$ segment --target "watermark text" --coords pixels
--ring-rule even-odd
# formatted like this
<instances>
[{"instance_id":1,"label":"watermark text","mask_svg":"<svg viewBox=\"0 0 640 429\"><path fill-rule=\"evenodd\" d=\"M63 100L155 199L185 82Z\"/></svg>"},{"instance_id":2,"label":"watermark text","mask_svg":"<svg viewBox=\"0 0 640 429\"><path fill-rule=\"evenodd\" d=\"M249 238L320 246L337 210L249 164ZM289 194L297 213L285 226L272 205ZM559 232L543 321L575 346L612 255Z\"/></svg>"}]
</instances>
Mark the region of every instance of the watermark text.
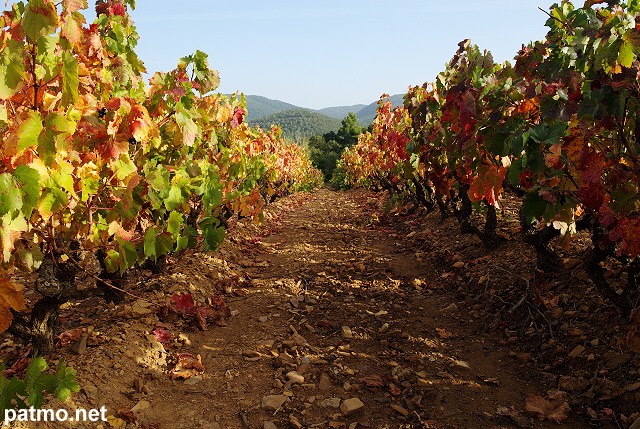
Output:
<instances>
[{"instance_id":1,"label":"watermark text","mask_svg":"<svg viewBox=\"0 0 640 429\"><path fill-rule=\"evenodd\" d=\"M107 421L107 408L103 406L98 409L89 409L79 408L75 410L75 414L70 412L65 409L37 409L33 407L26 409L4 409L4 424L12 422L90 422Z\"/></svg>"}]
</instances>

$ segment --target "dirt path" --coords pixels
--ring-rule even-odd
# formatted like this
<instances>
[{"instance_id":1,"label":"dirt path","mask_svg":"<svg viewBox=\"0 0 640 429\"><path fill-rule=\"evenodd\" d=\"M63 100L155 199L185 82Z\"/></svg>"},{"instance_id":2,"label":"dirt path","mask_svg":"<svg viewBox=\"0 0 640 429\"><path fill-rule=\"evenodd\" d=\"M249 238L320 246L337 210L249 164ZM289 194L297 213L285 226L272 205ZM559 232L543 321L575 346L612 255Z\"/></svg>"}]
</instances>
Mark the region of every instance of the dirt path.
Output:
<instances>
[{"instance_id":1,"label":"dirt path","mask_svg":"<svg viewBox=\"0 0 640 429\"><path fill-rule=\"evenodd\" d=\"M68 409L107 406L112 417L103 427L194 428L414 428L586 427L585 423L571 417L560 424L530 419L524 411L526 398L533 393L543 396L550 387L535 370L526 367L527 353L516 353L463 305L439 288L453 261L410 251L403 247L392 231L372 227L377 216L373 197L363 191L337 192L321 190L313 194L298 194L277 203L267 224L259 230L239 223L218 255L196 253L185 256L160 277L138 284L138 292L159 300L187 291L200 300L227 284L225 278L245 275L250 281L246 295L225 297L233 315L224 326L202 331L179 319L160 322L157 314L139 304L100 310L100 303L86 303L66 317L67 328L81 328L90 333L88 350L78 356L64 348L58 354L78 368L82 392L63 405ZM176 352L200 354L206 371L199 377L171 380L166 372ZM162 346L151 332L158 326L171 332L175 339L170 346Z\"/></svg>"}]
</instances>

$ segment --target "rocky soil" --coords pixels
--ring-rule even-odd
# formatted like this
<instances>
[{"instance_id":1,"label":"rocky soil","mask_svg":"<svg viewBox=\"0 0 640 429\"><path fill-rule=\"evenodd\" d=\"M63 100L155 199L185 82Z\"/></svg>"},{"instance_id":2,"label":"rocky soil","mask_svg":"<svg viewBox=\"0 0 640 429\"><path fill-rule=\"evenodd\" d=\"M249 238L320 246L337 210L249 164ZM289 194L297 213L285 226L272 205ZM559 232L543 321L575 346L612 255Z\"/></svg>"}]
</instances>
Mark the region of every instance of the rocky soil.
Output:
<instances>
[{"instance_id":1,"label":"rocky soil","mask_svg":"<svg viewBox=\"0 0 640 429\"><path fill-rule=\"evenodd\" d=\"M337 192L324 189L311 194L295 194L270 206L265 223L258 227L246 220L236 221L218 253L190 252L171 259L162 275L139 270L130 285L132 295L124 304L105 306L102 300L94 299L66 306L62 314L64 334L50 361L62 359L77 369L81 390L62 405L51 399L47 406L70 409L107 407L108 421L95 423L18 424L14 427L127 428L349 428L640 428L640 355L622 349L616 340L628 327L596 293L580 267L582 254L564 255L565 268L552 276L536 270L533 251L517 239L517 217L506 208L501 234L511 240L496 251L486 250L476 238L460 234L454 219L443 220L411 208L383 213L384 196L362 191ZM170 310L171 296L190 294L194 301L217 312L204 327L203 320ZM22 350L7 335L0 349L7 363Z\"/></svg>"}]
</instances>

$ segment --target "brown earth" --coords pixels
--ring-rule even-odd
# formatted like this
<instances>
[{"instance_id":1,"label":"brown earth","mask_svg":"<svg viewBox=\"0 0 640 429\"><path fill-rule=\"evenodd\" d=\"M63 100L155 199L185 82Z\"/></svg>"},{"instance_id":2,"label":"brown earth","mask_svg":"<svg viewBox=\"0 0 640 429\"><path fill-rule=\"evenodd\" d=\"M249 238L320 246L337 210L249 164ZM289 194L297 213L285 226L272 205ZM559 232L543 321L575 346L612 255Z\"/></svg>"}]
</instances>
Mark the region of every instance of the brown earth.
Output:
<instances>
[{"instance_id":1,"label":"brown earth","mask_svg":"<svg viewBox=\"0 0 640 429\"><path fill-rule=\"evenodd\" d=\"M20 424L14 427L131 428L421 428L550 428L627 427L640 415L631 413L638 402L633 383L638 381L638 356L623 353L612 344L616 330L610 321L614 310L589 293L589 299L580 301L569 286L591 287L577 269L579 255L565 259L570 268L560 277L547 277L535 269L535 254L515 238L515 213L500 231L512 240L495 251L487 251L475 237L461 235L454 219L442 221L434 214L425 218L419 211L381 214L382 196L363 191L336 192L324 189L310 194L296 194L270 205L265 223L260 228L247 221L236 221L218 253L192 252L181 256L158 277L142 271L131 292L155 302L167 302L173 294L189 293L202 304L221 291L232 315L225 318L226 326L211 325L203 331L186 319L168 316L143 300L128 299L124 305L106 307L98 298L65 307L64 330L82 329L88 336L87 347L59 347L49 360L62 359L77 369L81 391L62 404L52 400L48 406L69 409L107 407L108 423ZM543 422L525 410L533 395L547 398L559 389L569 392L556 401L567 412L550 410ZM178 352L201 356L204 373L186 379L170 377ZM173 339L163 346L152 332L159 327L172 333ZM2 348L18 347L7 338Z\"/></svg>"}]
</instances>

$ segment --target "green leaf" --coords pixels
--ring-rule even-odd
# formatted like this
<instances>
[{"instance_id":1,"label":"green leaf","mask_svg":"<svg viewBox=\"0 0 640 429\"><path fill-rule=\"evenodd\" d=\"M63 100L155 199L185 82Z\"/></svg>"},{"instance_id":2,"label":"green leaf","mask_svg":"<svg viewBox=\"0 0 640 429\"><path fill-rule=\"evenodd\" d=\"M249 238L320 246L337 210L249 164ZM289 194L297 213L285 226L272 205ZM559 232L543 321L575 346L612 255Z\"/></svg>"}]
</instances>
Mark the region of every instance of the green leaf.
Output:
<instances>
[{"instance_id":1,"label":"green leaf","mask_svg":"<svg viewBox=\"0 0 640 429\"><path fill-rule=\"evenodd\" d=\"M171 211L167 223L167 231L176 237L180 232L184 223L184 217L181 212L175 211Z\"/></svg>"},{"instance_id":2,"label":"green leaf","mask_svg":"<svg viewBox=\"0 0 640 429\"><path fill-rule=\"evenodd\" d=\"M145 232L144 241L144 256L154 261L157 259L156 245L157 231L155 227L151 227Z\"/></svg>"},{"instance_id":3,"label":"green leaf","mask_svg":"<svg viewBox=\"0 0 640 429\"><path fill-rule=\"evenodd\" d=\"M529 222L530 224L535 219L542 218L547 208L547 202L539 195L537 191L527 193L525 197L522 207L523 214L524 214Z\"/></svg>"},{"instance_id":4,"label":"green leaf","mask_svg":"<svg viewBox=\"0 0 640 429\"><path fill-rule=\"evenodd\" d=\"M107 271L112 273L118 271L120 266L120 255L118 251L112 250L108 250L104 261Z\"/></svg>"},{"instance_id":5,"label":"green leaf","mask_svg":"<svg viewBox=\"0 0 640 429\"><path fill-rule=\"evenodd\" d=\"M50 0L29 0L25 12L22 24L24 30L30 42L35 42L40 38L47 35L52 34L56 31L58 24L58 15L54 3Z\"/></svg>"},{"instance_id":6,"label":"green leaf","mask_svg":"<svg viewBox=\"0 0 640 429\"><path fill-rule=\"evenodd\" d=\"M22 212L26 217L30 217L31 213L36 206L41 194L40 175L37 170L34 169L25 165L20 165L15 168L14 174L17 181L18 185L22 191L23 197Z\"/></svg>"},{"instance_id":7,"label":"green leaf","mask_svg":"<svg viewBox=\"0 0 640 429\"><path fill-rule=\"evenodd\" d=\"M627 68L631 66L635 58L634 46L627 41L623 41L621 45L617 60L620 65Z\"/></svg>"},{"instance_id":8,"label":"green leaf","mask_svg":"<svg viewBox=\"0 0 640 429\"><path fill-rule=\"evenodd\" d=\"M182 205L184 201L184 199L181 188L176 185L171 185L168 195L164 202L164 204L167 210L172 211Z\"/></svg>"},{"instance_id":9,"label":"green leaf","mask_svg":"<svg viewBox=\"0 0 640 429\"><path fill-rule=\"evenodd\" d=\"M50 179L48 179L47 184L43 190L41 197L37 205L38 210L43 218L47 219L55 212L66 206L68 202L68 194Z\"/></svg>"},{"instance_id":10,"label":"green leaf","mask_svg":"<svg viewBox=\"0 0 640 429\"><path fill-rule=\"evenodd\" d=\"M67 104L75 104L78 100L79 77L78 76L78 62L72 52L66 51L63 54L62 81L63 85L62 90L62 103Z\"/></svg>"},{"instance_id":11,"label":"green leaf","mask_svg":"<svg viewBox=\"0 0 640 429\"><path fill-rule=\"evenodd\" d=\"M43 129L42 118L38 111L29 111L29 117L18 126L18 151L22 151L30 147L38 145L38 139Z\"/></svg>"},{"instance_id":12,"label":"green leaf","mask_svg":"<svg viewBox=\"0 0 640 429\"><path fill-rule=\"evenodd\" d=\"M69 396L71 392L79 392L80 387L76 380L77 371L70 367L65 366L64 362L60 361L58 367L56 374L56 378L58 379L58 384L56 388L54 393L60 400L64 402Z\"/></svg>"},{"instance_id":13,"label":"green leaf","mask_svg":"<svg viewBox=\"0 0 640 429\"><path fill-rule=\"evenodd\" d=\"M8 213L22 209L23 203L23 198L22 193L18 184L12 175L8 173L0 174L0 216L3 216Z\"/></svg>"},{"instance_id":14,"label":"green leaf","mask_svg":"<svg viewBox=\"0 0 640 429\"><path fill-rule=\"evenodd\" d=\"M553 145L560 142L560 140L564 135L566 128L567 130L568 124L566 123L558 123L550 127L547 123L541 123L531 130L530 136L536 143Z\"/></svg>"},{"instance_id":15,"label":"green leaf","mask_svg":"<svg viewBox=\"0 0 640 429\"><path fill-rule=\"evenodd\" d=\"M8 39L4 47L0 52L0 99L8 99L14 95L24 87L24 78L26 71L25 52L23 43L12 39Z\"/></svg>"},{"instance_id":16,"label":"green leaf","mask_svg":"<svg viewBox=\"0 0 640 429\"><path fill-rule=\"evenodd\" d=\"M511 133L501 133L497 132L493 134L487 145L487 149L491 154L501 156L505 156L509 155L510 151L509 143L511 140Z\"/></svg>"},{"instance_id":17,"label":"green leaf","mask_svg":"<svg viewBox=\"0 0 640 429\"><path fill-rule=\"evenodd\" d=\"M116 176L119 180L123 180L136 171L136 167L128 154L124 152L120 157L117 162Z\"/></svg>"},{"instance_id":18,"label":"green leaf","mask_svg":"<svg viewBox=\"0 0 640 429\"><path fill-rule=\"evenodd\" d=\"M118 238L120 259L120 273L123 274L128 269L134 266L136 262L141 258L132 242L122 240Z\"/></svg>"},{"instance_id":19,"label":"green leaf","mask_svg":"<svg viewBox=\"0 0 640 429\"><path fill-rule=\"evenodd\" d=\"M202 231L202 235L204 239L205 246L205 250L210 251L215 251L220 245L223 241L226 233L225 228L220 224L219 220L213 217L205 217L199 224Z\"/></svg>"}]
</instances>

